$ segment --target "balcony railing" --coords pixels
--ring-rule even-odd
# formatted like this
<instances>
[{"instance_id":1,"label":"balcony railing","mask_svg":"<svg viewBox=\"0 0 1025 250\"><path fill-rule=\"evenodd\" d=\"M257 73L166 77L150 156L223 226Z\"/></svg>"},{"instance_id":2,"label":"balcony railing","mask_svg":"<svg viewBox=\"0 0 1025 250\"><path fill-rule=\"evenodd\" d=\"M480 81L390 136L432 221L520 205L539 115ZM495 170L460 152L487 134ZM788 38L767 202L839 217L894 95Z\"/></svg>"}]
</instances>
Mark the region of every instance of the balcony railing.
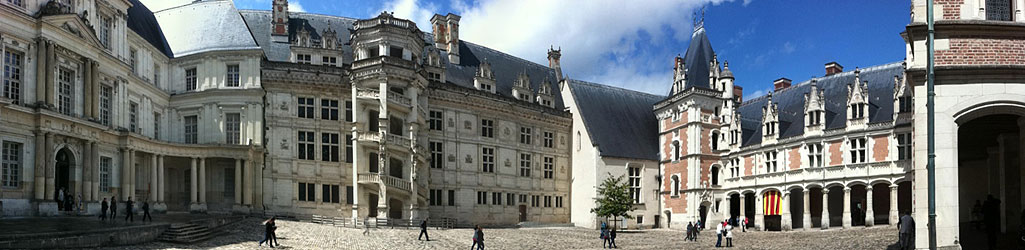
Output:
<instances>
[{"instance_id":1,"label":"balcony railing","mask_svg":"<svg viewBox=\"0 0 1025 250\"><path fill-rule=\"evenodd\" d=\"M371 131L359 131L358 134L358 141L380 142L380 134L379 132Z\"/></svg>"},{"instance_id":2,"label":"balcony railing","mask_svg":"<svg viewBox=\"0 0 1025 250\"><path fill-rule=\"evenodd\" d=\"M357 88L357 97L359 98L378 99L379 97L379 92L377 89L367 88Z\"/></svg>"},{"instance_id":3,"label":"balcony railing","mask_svg":"<svg viewBox=\"0 0 1025 250\"><path fill-rule=\"evenodd\" d=\"M384 183L386 187L394 188L408 192L411 192L411 185L409 181L395 177L386 175L382 175L378 173L359 173L358 176L358 183Z\"/></svg>"},{"instance_id":4,"label":"balcony railing","mask_svg":"<svg viewBox=\"0 0 1025 250\"><path fill-rule=\"evenodd\" d=\"M398 135L390 134L386 134L386 142L391 145L397 145L407 147L411 145L411 140L407 137Z\"/></svg>"},{"instance_id":5,"label":"balcony railing","mask_svg":"<svg viewBox=\"0 0 1025 250\"><path fill-rule=\"evenodd\" d=\"M388 101L394 102L398 104L403 105L407 107L411 107L411 102L410 98L400 94L394 92L388 91L387 96Z\"/></svg>"},{"instance_id":6,"label":"balcony railing","mask_svg":"<svg viewBox=\"0 0 1025 250\"><path fill-rule=\"evenodd\" d=\"M389 91L387 93L387 98L389 102L408 108L411 108L412 99L401 94ZM365 99L380 99L380 92L378 89L368 88L357 88L357 97Z\"/></svg>"},{"instance_id":7,"label":"balcony railing","mask_svg":"<svg viewBox=\"0 0 1025 250\"><path fill-rule=\"evenodd\" d=\"M378 56L366 58L353 62L352 67L353 71L367 67L379 65L388 65L400 67L410 69L418 69L417 65L412 61L404 59L399 57L389 56Z\"/></svg>"}]
</instances>

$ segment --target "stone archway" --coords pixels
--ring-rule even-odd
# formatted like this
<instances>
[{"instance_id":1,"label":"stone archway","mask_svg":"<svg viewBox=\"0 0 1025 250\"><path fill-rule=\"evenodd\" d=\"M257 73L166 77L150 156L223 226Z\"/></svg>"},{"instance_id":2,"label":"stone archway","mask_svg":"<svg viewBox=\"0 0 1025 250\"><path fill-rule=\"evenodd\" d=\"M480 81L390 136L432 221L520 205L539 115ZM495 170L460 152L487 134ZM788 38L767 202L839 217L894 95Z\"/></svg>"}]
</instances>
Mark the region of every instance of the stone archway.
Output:
<instances>
[{"instance_id":1,"label":"stone archway","mask_svg":"<svg viewBox=\"0 0 1025 250\"><path fill-rule=\"evenodd\" d=\"M959 120L957 147L958 206L957 215L960 236L966 249L981 248L988 245L990 249L1012 249L1019 243L1015 240L1021 235L1021 222L1023 207L1022 181L1025 177L1025 172L1022 168L1023 139L1022 134L1025 128L1025 116L991 109L989 114L982 115L970 114Z\"/></svg>"},{"instance_id":2,"label":"stone archway","mask_svg":"<svg viewBox=\"0 0 1025 250\"><path fill-rule=\"evenodd\" d=\"M66 200L73 196L72 194L77 192L80 190L75 190L74 179L74 171L76 167L76 161L74 153L69 148L65 147L60 149L55 156L54 175L54 192L53 197L56 199L62 189L65 196L61 200ZM65 211L71 211L70 207L63 204L59 204L58 207Z\"/></svg>"}]
</instances>

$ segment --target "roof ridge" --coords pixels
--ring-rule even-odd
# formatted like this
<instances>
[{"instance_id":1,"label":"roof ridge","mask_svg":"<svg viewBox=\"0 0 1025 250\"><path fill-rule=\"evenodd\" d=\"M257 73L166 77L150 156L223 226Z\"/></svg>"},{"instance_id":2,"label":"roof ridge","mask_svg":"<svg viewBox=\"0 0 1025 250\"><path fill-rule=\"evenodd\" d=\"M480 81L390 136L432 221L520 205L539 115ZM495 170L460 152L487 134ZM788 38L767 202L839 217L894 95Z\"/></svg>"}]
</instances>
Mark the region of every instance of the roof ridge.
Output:
<instances>
[{"instance_id":1,"label":"roof ridge","mask_svg":"<svg viewBox=\"0 0 1025 250\"><path fill-rule=\"evenodd\" d=\"M855 71L846 71L830 75L818 77L813 77L799 83L783 89L777 91L775 90L771 92L764 94L742 102L741 106L761 100L767 98L769 93L784 92L801 86L810 84L811 80L820 80L846 76L851 74ZM863 68L858 68L861 72L870 71L874 71L883 69L889 67L900 65L904 61L897 61L893 62L875 65Z\"/></svg>"},{"instance_id":2,"label":"roof ridge","mask_svg":"<svg viewBox=\"0 0 1025 250\"><path fill-rule=\"evenodd\" d=\"M633 94L645 95L649 97L656 98L665 98L665 96L661 96L649 93L639 91L620 87L614 86L598 83L590 82L582 80L574 79L566 79L579 84L588 85L595 87L597 87L618 90L627 92L631 92Z\"/></svg>"},{"instance_id":3,"label":"roof ridge","mask_svg":"<svg viewBox=\"0 0 1025 250\"><path fill-rule=\"evenodd\" d=\"M154 12L152 13L157 14L157 13L164 12L170 10L178 9L183 7L201 4L212 3L222 2L226 2L232 5L232 7L236 9L237 12L238 10L234 5L233 1L225 0L207 0L205 1L194 1L184 4L168 8Z\"/></svg>"},{"instance_id":4,"label":"roof ridge","mask_svg":"<svg viewBox=\"0 0 1025 250\"><path fill-rule=\"evenodd\" d=\"M339 16L319 13L301 12L291 12L290 10L289 14L309 15L321 17L337 18L341 19L345 19L351 21L356 21L361 20L353 17ZM254 9L239 9L238 11L242 12L246 12L257 13L257 12L264 13L270 13L272 10Z\"/></svg>"},{"instance_id":5,"label":"roof ridge","mask_svg":"<svg viewBox=\"0 0 1025 250\"><path fill-rule=\"evenodd\" d=\"M482 48L501 55L504 56L512 58L512 60L517 60L524 63L531 64L551 70L553 70L549 67L529 60L524 59L520 57L503 52L483 45L468 41L461 39L459 41L469 44L475 45Z\"/></svg>"}]
</instances>

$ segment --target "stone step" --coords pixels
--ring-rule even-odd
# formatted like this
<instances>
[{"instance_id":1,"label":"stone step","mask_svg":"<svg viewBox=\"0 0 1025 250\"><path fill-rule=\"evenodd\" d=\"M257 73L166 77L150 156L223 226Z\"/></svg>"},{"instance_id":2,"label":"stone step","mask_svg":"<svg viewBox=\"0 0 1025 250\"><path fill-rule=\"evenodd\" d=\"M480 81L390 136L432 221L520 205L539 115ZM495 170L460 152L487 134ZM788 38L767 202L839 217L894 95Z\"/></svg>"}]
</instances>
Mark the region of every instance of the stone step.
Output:
<instances>
[{"instance_id":1,"label":"stone step","mask_svg":"<svg viewBox=\"0 0 1025 250\"><path fill-rule=\"evenodd\" d=\"M209 228L203 226L190 223L177 223L172 225L165 232L158 237L158 240L166 242L186 244L198 242L206 240L210 238L214 235Z\"/></svg>"}]
</instances>

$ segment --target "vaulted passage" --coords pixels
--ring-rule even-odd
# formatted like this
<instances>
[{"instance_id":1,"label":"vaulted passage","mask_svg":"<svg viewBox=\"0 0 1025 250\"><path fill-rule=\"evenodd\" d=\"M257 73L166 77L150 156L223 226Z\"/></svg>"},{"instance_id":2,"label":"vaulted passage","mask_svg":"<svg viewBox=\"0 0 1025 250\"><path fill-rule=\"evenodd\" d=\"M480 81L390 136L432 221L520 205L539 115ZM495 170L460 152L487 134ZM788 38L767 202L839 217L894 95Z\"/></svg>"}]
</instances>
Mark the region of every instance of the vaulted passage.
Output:
<instances>
[{"instance_id":1,"label":"vaulted passage","mask_svg":"<svg viewBox=\"0 0 1025 250\"><path fill-rule=\"evenodd\" d=\"M1022 181L1025 177L1025 172L1021 168L1022 139L1021 134L1025 119L1016 115L1001 114L984 116L976 118L961 124L958 132L958 205L959 231L962 242L961 246L965 249L1014 249L1019 246L1024 222L1022 216L1023 210Z\"/></svg>"}]
</instances>

